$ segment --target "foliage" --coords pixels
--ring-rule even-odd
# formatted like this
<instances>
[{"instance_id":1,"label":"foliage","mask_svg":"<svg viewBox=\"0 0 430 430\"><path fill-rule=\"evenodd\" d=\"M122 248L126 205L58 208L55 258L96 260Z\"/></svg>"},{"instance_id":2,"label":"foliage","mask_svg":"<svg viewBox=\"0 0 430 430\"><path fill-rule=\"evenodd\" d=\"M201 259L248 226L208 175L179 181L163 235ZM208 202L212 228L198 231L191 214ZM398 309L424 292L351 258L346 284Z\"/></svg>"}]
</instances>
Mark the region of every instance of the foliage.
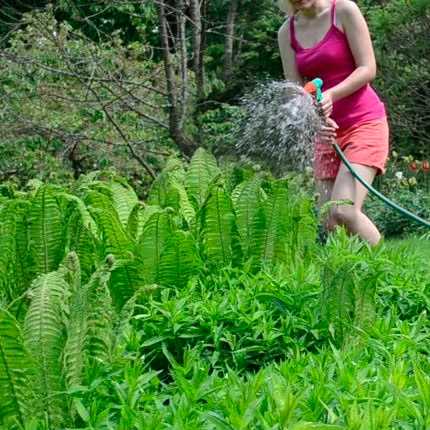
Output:
<instances>
[{"instance_id":1,"label":"foliage","mask_svg":"<svg viewBox=\"0 0 430 430\"><path fill-rule=\"evenodd\" d=\"M65 21L61 22L55 19L52 9L24 15L21 25L8 40L8 46L1 50L3 65L0 75L2 103L0 107L2 155L0 165L0 179L12 178L22 185L30 178L65 180L91 170L115 168L129 177L133 177L144 183L148 180L141 169L145 168L149 174L160 165L170 146L164 109L165 100L162 82L155 83L153 76L161 73L158 65L146 57L146 47L137 44L124 45L119 36L114 33L109 39L96 43ZM164 153L159 146L165 147Z\"/></svg>"},{"instance_id":2,"label":"foliage","mask_svg":"<svg viewBox=\"0 0 430 430\"><path fill-rule=\"evenodd\" d=\"M99 174L84 176L69 189L35 182L26 193L4 188L0 206L0 280L0 425L6 428L116 428L120 429L205 428L376 429L426 428L429 424L428 325L430 274L426 258L408 249L380 246L374 249L338 230L323 249L316 244L315 218L310 200L301 190L301 183L292 179L279 179L235 165L220 167L211 155L200 149L188 164L172 159L157 179L145 203L138 200L134 191L121 177Z\"/></svg>"},{"instance_id":3,"label":"foliage","mask_svg":"<svg viewBox=\"0 0 430 430\"><path fill-rule=\"evenodd\" d=\"M426 220L430 220L430 173L426 168L428 161L415 160L411 155L400 157L394 150L393 152L386 173L383 177L377 177L375 183L377 188L386 196L401 206ZM366 201L366 209L371 219L375 221L377 225L386 237L400 236L413 233L421 233L426 231L425 227L409 219L388 207L380 201L375 198Z\"/></svg>"},{"instance_id":4,"label":"foliage","mask_svg":"<svg viewBox=\"0 0 430 430\"><path fill-rule=\"evenodd\" d=\"M376 85L386 102L390 120L391 130L395 143L394 148L404 155L411 154L417 157L429 156L429 130L428 115L430 111L429 74L429 46L426 40L429 31L430 3L425 0L392 0L385 4L372 7L368 10L369 25L374 36L375 49L378 62L378 77L376 81Z\"/></svg>"}]
</instances>

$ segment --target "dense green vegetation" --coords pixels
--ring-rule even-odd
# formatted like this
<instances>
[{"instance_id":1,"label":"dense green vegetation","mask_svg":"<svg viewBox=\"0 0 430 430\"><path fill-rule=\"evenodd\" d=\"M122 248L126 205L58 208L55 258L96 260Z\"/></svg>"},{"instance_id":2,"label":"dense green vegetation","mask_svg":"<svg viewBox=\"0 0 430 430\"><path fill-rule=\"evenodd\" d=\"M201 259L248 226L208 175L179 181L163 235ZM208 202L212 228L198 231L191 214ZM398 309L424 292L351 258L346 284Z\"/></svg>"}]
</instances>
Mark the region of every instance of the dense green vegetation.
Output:
<instances>
[{"instance_id":1,"label":"dense green vegetation","mask_svg":"<svg viewBox=\"0 0 430 430\"><path fill-rule=\"evenodd\" d=\"M294 165L274 176L250 160L236 158L231 130L241 113L239 98L259 81L283 79L275 35L284 18L272 0L82 1L6 0L0 6L0 429L43 430L73 429L278 430L414 430L430 428L429 234L371 199L366 208L387 238L374 249L338 230L323 246L318 234L319 216L314 206L312 172L295 172ZM393 150L386 177L376 179L378 189L424 218L430 219L429 114L429 0L361 0L372 33L380 72L375 83L390 112Z\"/></svg>"},{"instance_id":2,"label":"dense green vegetation","mask_svg":"<svg viewBox=\"0 0 430 430\"><path fill-rule=\"evenodd\" d=\"M3 428L50 429L66 428L107 429L385 429L428 428L429 422L428 305L430 282L428 259L405 247L380 246L374 250L338 231L324 248L316 243L316 220L309 200L296 179L281 180L235 165L218 166L211 154L199 149L188 165L172 159L154 183L145 202L140 202L131 187L118 177L101 173L84 176L69 189L34 181L25 192L2 187L0 205L0 418Z\"/></svg>"}]
</instances>

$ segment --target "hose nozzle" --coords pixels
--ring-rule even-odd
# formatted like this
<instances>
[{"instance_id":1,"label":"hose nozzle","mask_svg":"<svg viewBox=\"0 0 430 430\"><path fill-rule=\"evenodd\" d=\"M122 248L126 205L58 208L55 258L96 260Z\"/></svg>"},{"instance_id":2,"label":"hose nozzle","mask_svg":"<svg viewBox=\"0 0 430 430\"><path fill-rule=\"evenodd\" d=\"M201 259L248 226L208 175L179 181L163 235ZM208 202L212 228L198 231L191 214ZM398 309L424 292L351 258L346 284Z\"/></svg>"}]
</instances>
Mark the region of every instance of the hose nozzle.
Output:
<instances>
[{"instance_id":1,"label":"hose nozzle","mask_svg":"<svg viewBox=\"0 0 430 430\"><path fill-rule=\"evenodd\" d=\"M323 97L322 94L323 81L319 78L316 78L311 81L307 82L304 87L304 90L310 94L314 96L317 102L321 102Z\"/></svg>"}]
</instances>

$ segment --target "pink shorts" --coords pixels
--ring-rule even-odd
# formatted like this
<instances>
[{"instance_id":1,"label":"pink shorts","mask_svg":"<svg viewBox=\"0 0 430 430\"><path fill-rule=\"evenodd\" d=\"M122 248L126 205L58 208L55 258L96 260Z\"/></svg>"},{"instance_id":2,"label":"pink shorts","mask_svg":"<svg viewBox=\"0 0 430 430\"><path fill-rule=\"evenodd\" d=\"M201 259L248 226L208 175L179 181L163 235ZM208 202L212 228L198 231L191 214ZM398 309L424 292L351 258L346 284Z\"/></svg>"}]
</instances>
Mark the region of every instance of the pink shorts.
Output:
<instances>
[{"instance_id":1,"label":"pink shorts","mask_svg":"<svg viewBox=\"0 0 430 430\"><path fill-rule=\"evenodd\" d=\"M337 142L340 148L344 153L349 162L368 166L377 169L377 174L383 174L385 171L385 165L388 157L389 147L389 130L387 117L369 121L344 129L339 129L337 133ZM317 141L315 145L314 170L316 179L335 179L340 167L341 161L332 145Z\"/></svg>"}]
</instances>

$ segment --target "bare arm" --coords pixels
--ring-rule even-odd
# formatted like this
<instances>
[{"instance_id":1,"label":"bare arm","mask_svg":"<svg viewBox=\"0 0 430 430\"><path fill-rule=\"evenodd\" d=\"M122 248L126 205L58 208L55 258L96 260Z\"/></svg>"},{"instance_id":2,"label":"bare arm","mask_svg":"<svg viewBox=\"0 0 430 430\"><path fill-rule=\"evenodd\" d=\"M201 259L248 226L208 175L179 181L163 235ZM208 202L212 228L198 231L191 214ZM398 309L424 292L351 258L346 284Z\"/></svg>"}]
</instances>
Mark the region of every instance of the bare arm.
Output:
<instances>
[{"instance_id":1,"label":"bare arm","mask_svg":"<svg viewBox=\"0 0 430 430\"><path fill-rule=\"evenodd\" d=\"M289 22L290 21L286 21L281 27L278 32L278 43L282 62L285 79L291 81L298 83L303 85L303 77L299 74L295 58L295 53L290 45Z\"/></svg>"},{"instance_id":2,"label":"bare arm","mask_svg":"<svg viewBox=\"0 0 430 430\"><path fill-rule=\"evenodd\" d=\"M348 96L373 80L376 74L376 63L372 43L367 24L361 12L356 4L349 0L339 0L337 9L338 11L337 16L340 21L346 36L356 64L356 69L344 80L329 90L334 102Z\"/></svg>"}]
</instances>

